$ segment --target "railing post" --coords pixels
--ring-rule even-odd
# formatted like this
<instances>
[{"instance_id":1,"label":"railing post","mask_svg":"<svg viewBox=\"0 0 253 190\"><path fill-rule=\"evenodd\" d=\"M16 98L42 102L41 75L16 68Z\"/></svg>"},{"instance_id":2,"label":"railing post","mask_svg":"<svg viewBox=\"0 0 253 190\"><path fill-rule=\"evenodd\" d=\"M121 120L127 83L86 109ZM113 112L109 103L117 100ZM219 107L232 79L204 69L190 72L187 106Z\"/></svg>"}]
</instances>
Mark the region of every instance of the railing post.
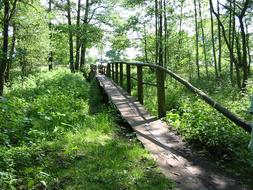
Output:
<instances>
[{"instance_id":1,"label":"railing post","mask_svg":"<svg viewBox=\"0 0 253 190\"><path fill-rule=\"evenodd\" d=\"M111 66L108 62L107 67L106 73L107 77L111 78L109 77L111 77Z\"/></svg>"},{"instance_id":2,"label":"railing post","mask_svg":"<svg viewBox=\"0 0 253 190\"><path fill-rule=\"evenodd\" d=\"M114 67L114 63L110 63L112 64L112 79L114 82L115 76Z\"/></svg>"},{"instance_id":3,"label":"railing post","mask_svg":"<svg viewBox=\"0 0 253 190\"><path fill-rule=\"evenodd\" d=\"M157 68L156 70L157 86L157 91L158 107L158 114L159 118L165 117L166 116L165 101L165 85L164 87L165 72L161 69Z\"/></svg>"},{"instance_id":4,"label":"railing post","mask_svg":"<svg viewBox=\"0 0 253 190\"><path fill-rule=\"evenodd\" d=\"M123 65L124 64L120 63L120 85L122 88L123 84Z\"/></svg>"},{"instance_id":5,"label":"railing post","mask_svg":"<svg viewBox=\"0 0 253 190\"><path fill-rule=\"evenodd\" d=\"M138 99L141 104L143 104L143 78L142 65L138 65L137 68L137 81L138 79L137 83L137 87Z\"/></svg>"},{"instance_id":6,"label":"railing post","mask_svg":"<svg viewBox=\"0 0 253 190\"><path fill-rule=\"evenodd\" d=\"M127 82L127 91L131 96L131 66L127 64L126 63L126 68Z\"/></svg>"},{"instance_id":7,"label":"railing post","mask_svg":"<svg viewBox=\"0 0 253 190\"><path fill-rule=\"evenodd\" d=\"M116 63L115 66L115 81L118 85L118 63Z\"/></svg>"}]
</instances>

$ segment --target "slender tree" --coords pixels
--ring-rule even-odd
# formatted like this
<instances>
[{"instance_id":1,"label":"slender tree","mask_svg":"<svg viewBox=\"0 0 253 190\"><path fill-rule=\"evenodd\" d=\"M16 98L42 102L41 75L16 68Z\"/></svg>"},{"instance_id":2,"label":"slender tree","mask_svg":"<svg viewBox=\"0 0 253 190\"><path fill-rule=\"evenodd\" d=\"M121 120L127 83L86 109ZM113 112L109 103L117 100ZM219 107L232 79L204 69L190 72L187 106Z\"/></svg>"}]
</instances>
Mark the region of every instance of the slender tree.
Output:
<instances>
[{"instance_id":1,"label":"slender tree","mask_svg":"<svg viewBox=\"0 0 253 190\"><path fill-rule=\"evenodd\" d=\"M209 3L210 16L211 22L211 35L212 47L213 59L215 71L215 75L217 79L218 77L219 79L220 75L219 73L220 73L217 66L217 61L216 50L214 36L214 24L213 15L210 2Z\"/></svg>"},{"instance_id":2,"label":"slender tree","mask_svg":"<svg viewBox=\"0 0 253 190\"><path fill-rule=\"evenodd\" d=\"M8 0L3 0L4 13L3 14L3 23L2 44L2 55L0 58L0 96L4 95L3 94L5 81L5 75L8 62L8 51L9 33L9 29L10 21L14 14L16 9L17 0L14 0L12 7L12 9L10 5L10 1Z\"/></svg>"},{"instance_id":3,"label":"slender tree","mask_svg":"<svg viewBox=\"0 0 253 190\"><path fill-rule=\"evenodd\" d=\"M76 27L76 49L75 64L75 70L78 71L80 66L80 43L81 45L80 38L80 20L81 4L81 0L78 0L77 14Z\"/></svg>"},{"instance_id":4,"label":"slender tree","mask_svg":"<svg viewBox=\"0 0 253 190\"><path fill-rule=\"evenodd\" d=\"M206 73L206 76L209 76L208 68L207 55L206 47L205 38L204 28L203 23L202 12L201 8L202 9L201 5L200 0L198 0L199 10L200 23L202 38L203 53L204 55L204 61Z\"/></svg>"},{"instance_id":5,"label":"slender tree","mask_svg":"<svg viewBox=\"0 0 253 190\"><path fill-rule=\"evenodd\" d=\"M48 61L49 70L52 70L53 68L53 58L52 43L52 22L50 17L49 24L49 28L50 32L49 36L50 40L50 50L49 54ZM52 11L52 0L50 0L48 1L49 7L48 9L49 15Z\"/></svg>"},{"instance_id":6,"label":"slender tree","mask_svg":"<svg viewBox=\"0 0 253 190\"><path fill-rule=\"evenodd\" d=\"M197 5L196 0L194 0L194 10L195 26L195 35L196 39L195 44L196 50L196 54L195 63L196 61L197 75L199 79L200 77L200 73L199 58L199 39L198 24L198 20Z\"/></svg>"},{"instance_id":7,"label":"slender tree","mask_svg":"<svg viewBox=\"0 0 253 190\"><path fill-rule=\"evenodd\" d=\"M14 53L16 42L16 35L17 31L16 27L17 28L15 23L12 24L13 31L12 29L12 35L11 46L10 48L8 61L5 75L5 81L8 82L10 81L10 72L12 65Z\"/></svg>"},{"instance_id":8,"label":"slender tree","mask_svg":"<svg viewBox=\"0 0 253 190\"><path fill-rule=\"evenodd\" d=\"M149 61L148 57L148 53L147 46L148 46L147 37L146 23L145 20L143 24L144 30L144 47L145 61L147 64Z\"/></svg>"},{"instance_id":9,"label":"slender tree","mask_svg":"<svg viewBox=\"0 0 253 190\"><path fill-rule=\"evenodd\" d=\"M177 58L176 56L177 60L177 63L179 63L181 59L181 55L182 41L183 37L182 36L183 32L182 34L182 30L183 14L183 6L184 0L181 0L180 3L180 11L179 26L178 40L177 51Z\"/></svg>"},{"instance_id":10,"label":"slender tree","mask_svg":"<svg viewBox=\"0 0 253 190\"><path fill-rule=\"evenodd\" d=\"M158 64L158 60L159 48L159 43L158 38L159 40L158 35L159 37L158 26L159 26L158 19L159 21L158 16L159 18L158 12L159 14L158 7L158 0L155 0L155 35L156 39L155 52L155 64Z\"/></svg>"},{"instance_id":11,"label":"slender tree","mask_svg":"<svg viewBox=\"0 0 253 190\"><path fill-rule=\"evenodd\" d=\"M70 68L71 72L74 72L74 52L73 49L74 51L73 47L74 49L73 44L73 32L72 27L71 12L71 5L70 0L67 0L67 7L66 5L67 13L68 24L69 40L69 56Z\"/></svg>"},{"instance_id":12,"label":"slender tree","mask_svg":"<svg viewBox=\"0 0 253 190\"><path fill-rule=\"evenodd\" d=\"M87 29L89 21L88 20L89 12L90 8L90 4L89 0L86 0L85 7L85 14L83 20L83 33L81 45L81 55L80 62L80 66L82 69L86 62L86 57L87 41L87 37L86 37L88 29L87 31Z\"/></svg>"},{"instance_id":13,"label":"slender tree","mask_svg":"<svg viewBox=\"0 0 253 190\"><path fill-rule=\"evenodd\" d=\"M221 40L222 36L221 31L221 27L219 23L219 21L217 26L218 30L218 68L220 75L221 73L221 65L222 49L222 38ZM220 19L220 9L219 0L217 0L217 19L221 20Z\"/></svg>"},{"instance_id":14,"label":"slender tree","mask_svg":"<svg viewBox=\"0 0 253 190\"><path fill-rule=\"evenodd\" d=\"M167 66L168 59L167 61L168 55L168 27L167 23L166 4L166 0L163 0L163 14L164 20L163 18L164 23L163 21L164 29L164 51L163 49L164 55L164 64L163 62L164 67L168 67Z\"/></svg>"}]
</instances>

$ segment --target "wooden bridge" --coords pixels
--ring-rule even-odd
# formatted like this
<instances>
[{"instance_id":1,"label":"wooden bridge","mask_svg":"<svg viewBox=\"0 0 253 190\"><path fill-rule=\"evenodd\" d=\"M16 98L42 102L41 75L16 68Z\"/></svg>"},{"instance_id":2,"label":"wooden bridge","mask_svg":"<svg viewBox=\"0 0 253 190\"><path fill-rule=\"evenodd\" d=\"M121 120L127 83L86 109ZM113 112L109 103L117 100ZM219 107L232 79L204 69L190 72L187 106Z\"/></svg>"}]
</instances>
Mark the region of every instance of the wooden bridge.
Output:
<instances>
[{"instance_id":1,"label":"wooden bridge","mask_svg":"<svg viewBox=\"0 0 253 190\"><path fill-rule=\"evenodd\" d=\"M132 63L126 63L127 92L117 84L123 85L123 63L117 63L109 64L107 67L102 69L100 74L96 77L101 87L103 88L109 99L117 108L121 115L133 129L136 133L138 138L147 149L151 152L158 164L164 174L177 183L177 189L198 190L226 189L245 190L249 188L238 184L239 182L231 178L228 174L224 173L214 164L198 155L193 153L189 145L182 141L181 137L174 131L172 127L163 122L159 119L150 115L142 105L143 101L143 88L142 67L144 66L153 67L148 64ZM165 69L161 69L159 67L154 67L157 71L157 84L155 85L158 89L158 113L159 117L164 116L165 112L164 100L165 96L164 91L164 80L158 78L163 75ZM137 81L138 101L130 95L131 91L131 71L130 73L131 64L137 66ZM202 96L206 96L201 90ZM120 72L118 72L118 68L120 68ZM112 81L109 77L112 77Z\"/></svg>"}]
</instances>

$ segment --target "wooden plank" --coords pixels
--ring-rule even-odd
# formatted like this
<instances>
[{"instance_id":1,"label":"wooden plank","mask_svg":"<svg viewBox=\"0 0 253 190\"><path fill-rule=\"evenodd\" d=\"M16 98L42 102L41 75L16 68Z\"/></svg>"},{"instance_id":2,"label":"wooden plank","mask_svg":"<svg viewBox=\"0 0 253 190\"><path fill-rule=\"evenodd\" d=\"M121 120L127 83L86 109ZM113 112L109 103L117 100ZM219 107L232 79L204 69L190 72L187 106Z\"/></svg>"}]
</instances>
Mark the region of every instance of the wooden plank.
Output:
<instances>
[{"instance_id":1,"label":"wooden plank","mask_svg":"<svg viewBox=\"0 0 253 190\"><path fill-rule=\"evenodd\" d=\"M165 123L149 114L142 105L115 83L103 75L98 75L97 78L101 87L103 87L111 102L116 105L117 108L122 116L131 126L136 133L138 138L142 143L146 149L148 149L153 156L164 175L176 182L178 189L187 190L198 190L196 189L205 190L214 189L223 190L228 189L245 190L249 190L250 188L246 186L240 185L240 181L238 181L229 177L214 164L196 154L191 151L190 146L185 143L180 136L178 136L172 128Z\"/></svg>"}]
</instances>

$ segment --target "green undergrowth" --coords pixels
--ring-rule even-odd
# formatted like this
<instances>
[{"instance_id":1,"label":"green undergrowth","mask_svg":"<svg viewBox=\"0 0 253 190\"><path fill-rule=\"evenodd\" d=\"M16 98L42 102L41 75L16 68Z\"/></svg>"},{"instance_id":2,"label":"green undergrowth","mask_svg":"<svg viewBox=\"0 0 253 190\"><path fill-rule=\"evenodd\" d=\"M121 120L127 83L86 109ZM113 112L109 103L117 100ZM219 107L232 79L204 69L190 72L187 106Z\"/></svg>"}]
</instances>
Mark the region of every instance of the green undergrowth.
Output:
<instances>
[{"instance_id":1,"label":"green undergrowth","mask_svg":"<svg viewBox=\"0 0 253 190\"><path fill-rule=\"evenodd\" d=\"M111 108L106 108L101 102L101 95L95 80L90 84L84 81L81 75L77 74L72 74L66 70L57 70L50 72L38 73L29 77L22 82L17 80L8 90L4 98L0 99L0 186L2 190L17 189L85 189L89 190L112 189L173 189L173 183L162 175L156 166L154 161L148 153L134 137L116 127L115 111Z\"/></svg>"}]
</instances>

